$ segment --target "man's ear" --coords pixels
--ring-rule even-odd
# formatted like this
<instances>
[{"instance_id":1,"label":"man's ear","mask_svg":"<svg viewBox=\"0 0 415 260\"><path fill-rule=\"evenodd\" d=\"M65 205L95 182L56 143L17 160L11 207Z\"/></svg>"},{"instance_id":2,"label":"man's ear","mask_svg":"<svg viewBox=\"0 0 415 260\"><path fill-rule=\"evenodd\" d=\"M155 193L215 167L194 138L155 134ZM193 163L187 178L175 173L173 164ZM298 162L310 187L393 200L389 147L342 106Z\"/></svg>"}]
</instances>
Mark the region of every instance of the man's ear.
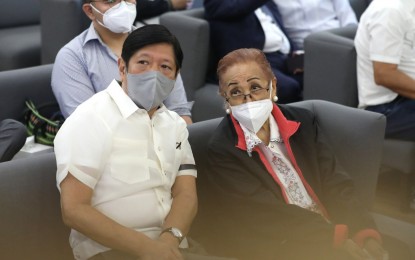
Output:
<instances>
[{"instance_id":1,"label":"man's ear","mask_svg":"<svg viewBox=\"0 0 415 260\"><path fill-rule=\"evenodd\" d=\"M177 69L175 75L175 80L177 80L177 78L180 72L180 69Z\"/></svg>"},{"instance_id":2,"label":"man's ear","mask_svg":"<svg viewBox=\"0 0 415 260\"><path fill-rule=\"evenodd\" d=\"M93 10L90 4L91 3L86 3L82 5L82 9L86 15L87 15L90 20L94 21L96 19L93 13Z\"/></svg>"},{"instance_id":3,"label":"man's ear","mask_svg":"<svg viewBox=\"0 0 415 260\"><path fill-rule=\"evenodd\" d=\"M121 80L122 81L124 81L124 79L126 76L127 70L126 65L123 59L120 57L118 60L118 67Z\"/></svg>"}]
</instances>

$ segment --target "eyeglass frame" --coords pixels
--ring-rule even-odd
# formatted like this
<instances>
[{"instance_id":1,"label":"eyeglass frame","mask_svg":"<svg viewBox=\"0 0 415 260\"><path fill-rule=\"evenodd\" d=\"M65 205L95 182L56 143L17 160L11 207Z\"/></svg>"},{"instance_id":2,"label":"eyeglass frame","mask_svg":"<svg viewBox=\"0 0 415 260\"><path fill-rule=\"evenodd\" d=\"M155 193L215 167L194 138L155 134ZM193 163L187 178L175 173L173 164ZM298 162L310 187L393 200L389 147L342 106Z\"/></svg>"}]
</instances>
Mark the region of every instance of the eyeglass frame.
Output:
<instances>
[{"instance_id":1,"label":"eyeglass frame","mask_svg":"<svg viewBox=\"0 0 415 260\"><path fill-rule=\"evenodd\" d=\"M90 3L96 3L94 2L102 3L107 4L105 5L111 6L111 7L116 5L117 4L121 3L121 1L127 2L125 3L128 4L134 4L134 5L136 4L136 0L119 0L119 3L118 0L91 0ZM130 1L134 1L135 2L130 2ZM113 2L110 2L111 1Z\"/></svg>"},{"instance_id":2,"label":"eyeglass frame","mask_svg":"<svg viewBox=\"0 0 415 260\"><path fill-rule=\"evenodd\" d=\"M264 90L268 92L270 89L270 87L265 88L261 87L260 87L256 90L252 90L247 94L243 94L245 93L238 94L234 96L227 97L227 93L225 91L225 99L227 102L231 99L235 101L236 101L241 97L243 96L243 99L240 101L245 101L248 95L252 100L252 93L253 93Z\"/></svg>"}]
</instances>

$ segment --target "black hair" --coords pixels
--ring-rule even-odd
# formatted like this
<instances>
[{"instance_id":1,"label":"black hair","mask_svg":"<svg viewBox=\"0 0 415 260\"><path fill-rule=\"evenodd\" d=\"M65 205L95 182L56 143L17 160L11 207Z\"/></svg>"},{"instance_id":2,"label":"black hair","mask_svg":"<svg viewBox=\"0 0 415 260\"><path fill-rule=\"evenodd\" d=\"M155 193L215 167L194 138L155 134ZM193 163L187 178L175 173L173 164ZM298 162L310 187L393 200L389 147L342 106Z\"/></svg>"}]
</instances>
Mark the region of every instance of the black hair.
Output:
<instances>
[{"instance_id":1,"label":"black hair","mask_svg":"<svg viewBox=\"0 0 415 260\"><path fill-rule=\"evenodd\" d=\"M123 45L121 56L125 63L127 68L130 59L138 50L149 45L161 43L165 43L169 44L173 47L173 51L175 56L175 61L177 69L176 71L176 75L182 65L183 57L183 53L179 42L177 39L165 26L157 24L152 24L150 25L146 25L135 30L130 33L126 39Z\"/></svg>"}]
</instances>

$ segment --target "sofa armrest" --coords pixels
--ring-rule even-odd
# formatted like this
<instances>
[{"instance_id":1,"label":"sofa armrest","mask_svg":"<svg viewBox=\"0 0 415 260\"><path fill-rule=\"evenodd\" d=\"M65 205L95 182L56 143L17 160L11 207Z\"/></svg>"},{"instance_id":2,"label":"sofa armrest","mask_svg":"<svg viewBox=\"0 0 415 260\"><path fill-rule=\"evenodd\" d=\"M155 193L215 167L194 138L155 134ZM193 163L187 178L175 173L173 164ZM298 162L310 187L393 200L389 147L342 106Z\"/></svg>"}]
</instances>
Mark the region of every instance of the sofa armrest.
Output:
<instances>
[{"instance_id":1,"label":"sofa armrest","mask_svg":"<svg viewBox=\"0 0 415 260\"><path fill-rule=\"evenodd\" d=\"M25 103L26 99L30 99L37 105L56 102L56 100L51 87L51 75L53 64L47 64L49 65L44 65L21 69L4 71L0 72L0 120L8 118L15 119L21 121L23 116L23 113L26 108Z\"/></svg>"},{"instance_id":2,"label":"sofa armrest","mask_svg":"<svg viewBox=\"0 0 415 260\"><path fill-rule=\"evenodd\" d=\"M69 244L69 229L64 225L61 217L60 204L60 197L56 185L56 165L54 153L47 153L26 158L0 163L0 233L3 234L0 238L0 250L2 259L74 259Z\"/></svg>"}]
</instances>

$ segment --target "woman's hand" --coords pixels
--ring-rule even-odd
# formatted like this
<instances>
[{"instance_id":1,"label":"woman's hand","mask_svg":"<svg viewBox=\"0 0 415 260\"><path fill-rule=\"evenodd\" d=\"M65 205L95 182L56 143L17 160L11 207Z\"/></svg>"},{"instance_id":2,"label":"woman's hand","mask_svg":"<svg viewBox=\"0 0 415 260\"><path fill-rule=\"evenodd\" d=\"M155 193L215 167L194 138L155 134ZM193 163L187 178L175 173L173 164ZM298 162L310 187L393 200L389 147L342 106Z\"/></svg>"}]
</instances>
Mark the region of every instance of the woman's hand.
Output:
<instances>
[{"instance_id":1,"label":"woman's hand","mask_svg":"<svg viewBox=\"0 0 415 260\"><path fill-rule=\"evenodd\" d=\"M348 253L353 259L360 260L389 260L387 251L384 250L377 240L370 238L365 242L364 248L360 248L353 240L349 239L344 242L342 246L342 249Z\"/></svg>"},{"instance_id":2,"label":"woman's hand","mask_svg":"<svg viewBox=\"0 0 415 260\"><path fill-rule=\"evenodd\" d=\"M371 259L382 260L386 260L388 259L388 255L387 251L383 249L383 248L377 240L370 238L365 242L364 248L368 254L373 258Z\"/></svg>"},{"instance_id":3,"label":"woman's hand","mask_svg":"<svg viewBox=\"0 0 415 260\"><path fill-rule=\"evenodd\" d=\"M371 259L369 255L352 240L351 239L347 239L343 244L341 248L342 249L350 255L353 259L358 260L367 260Z\"/></svg>"}]
</instances>

